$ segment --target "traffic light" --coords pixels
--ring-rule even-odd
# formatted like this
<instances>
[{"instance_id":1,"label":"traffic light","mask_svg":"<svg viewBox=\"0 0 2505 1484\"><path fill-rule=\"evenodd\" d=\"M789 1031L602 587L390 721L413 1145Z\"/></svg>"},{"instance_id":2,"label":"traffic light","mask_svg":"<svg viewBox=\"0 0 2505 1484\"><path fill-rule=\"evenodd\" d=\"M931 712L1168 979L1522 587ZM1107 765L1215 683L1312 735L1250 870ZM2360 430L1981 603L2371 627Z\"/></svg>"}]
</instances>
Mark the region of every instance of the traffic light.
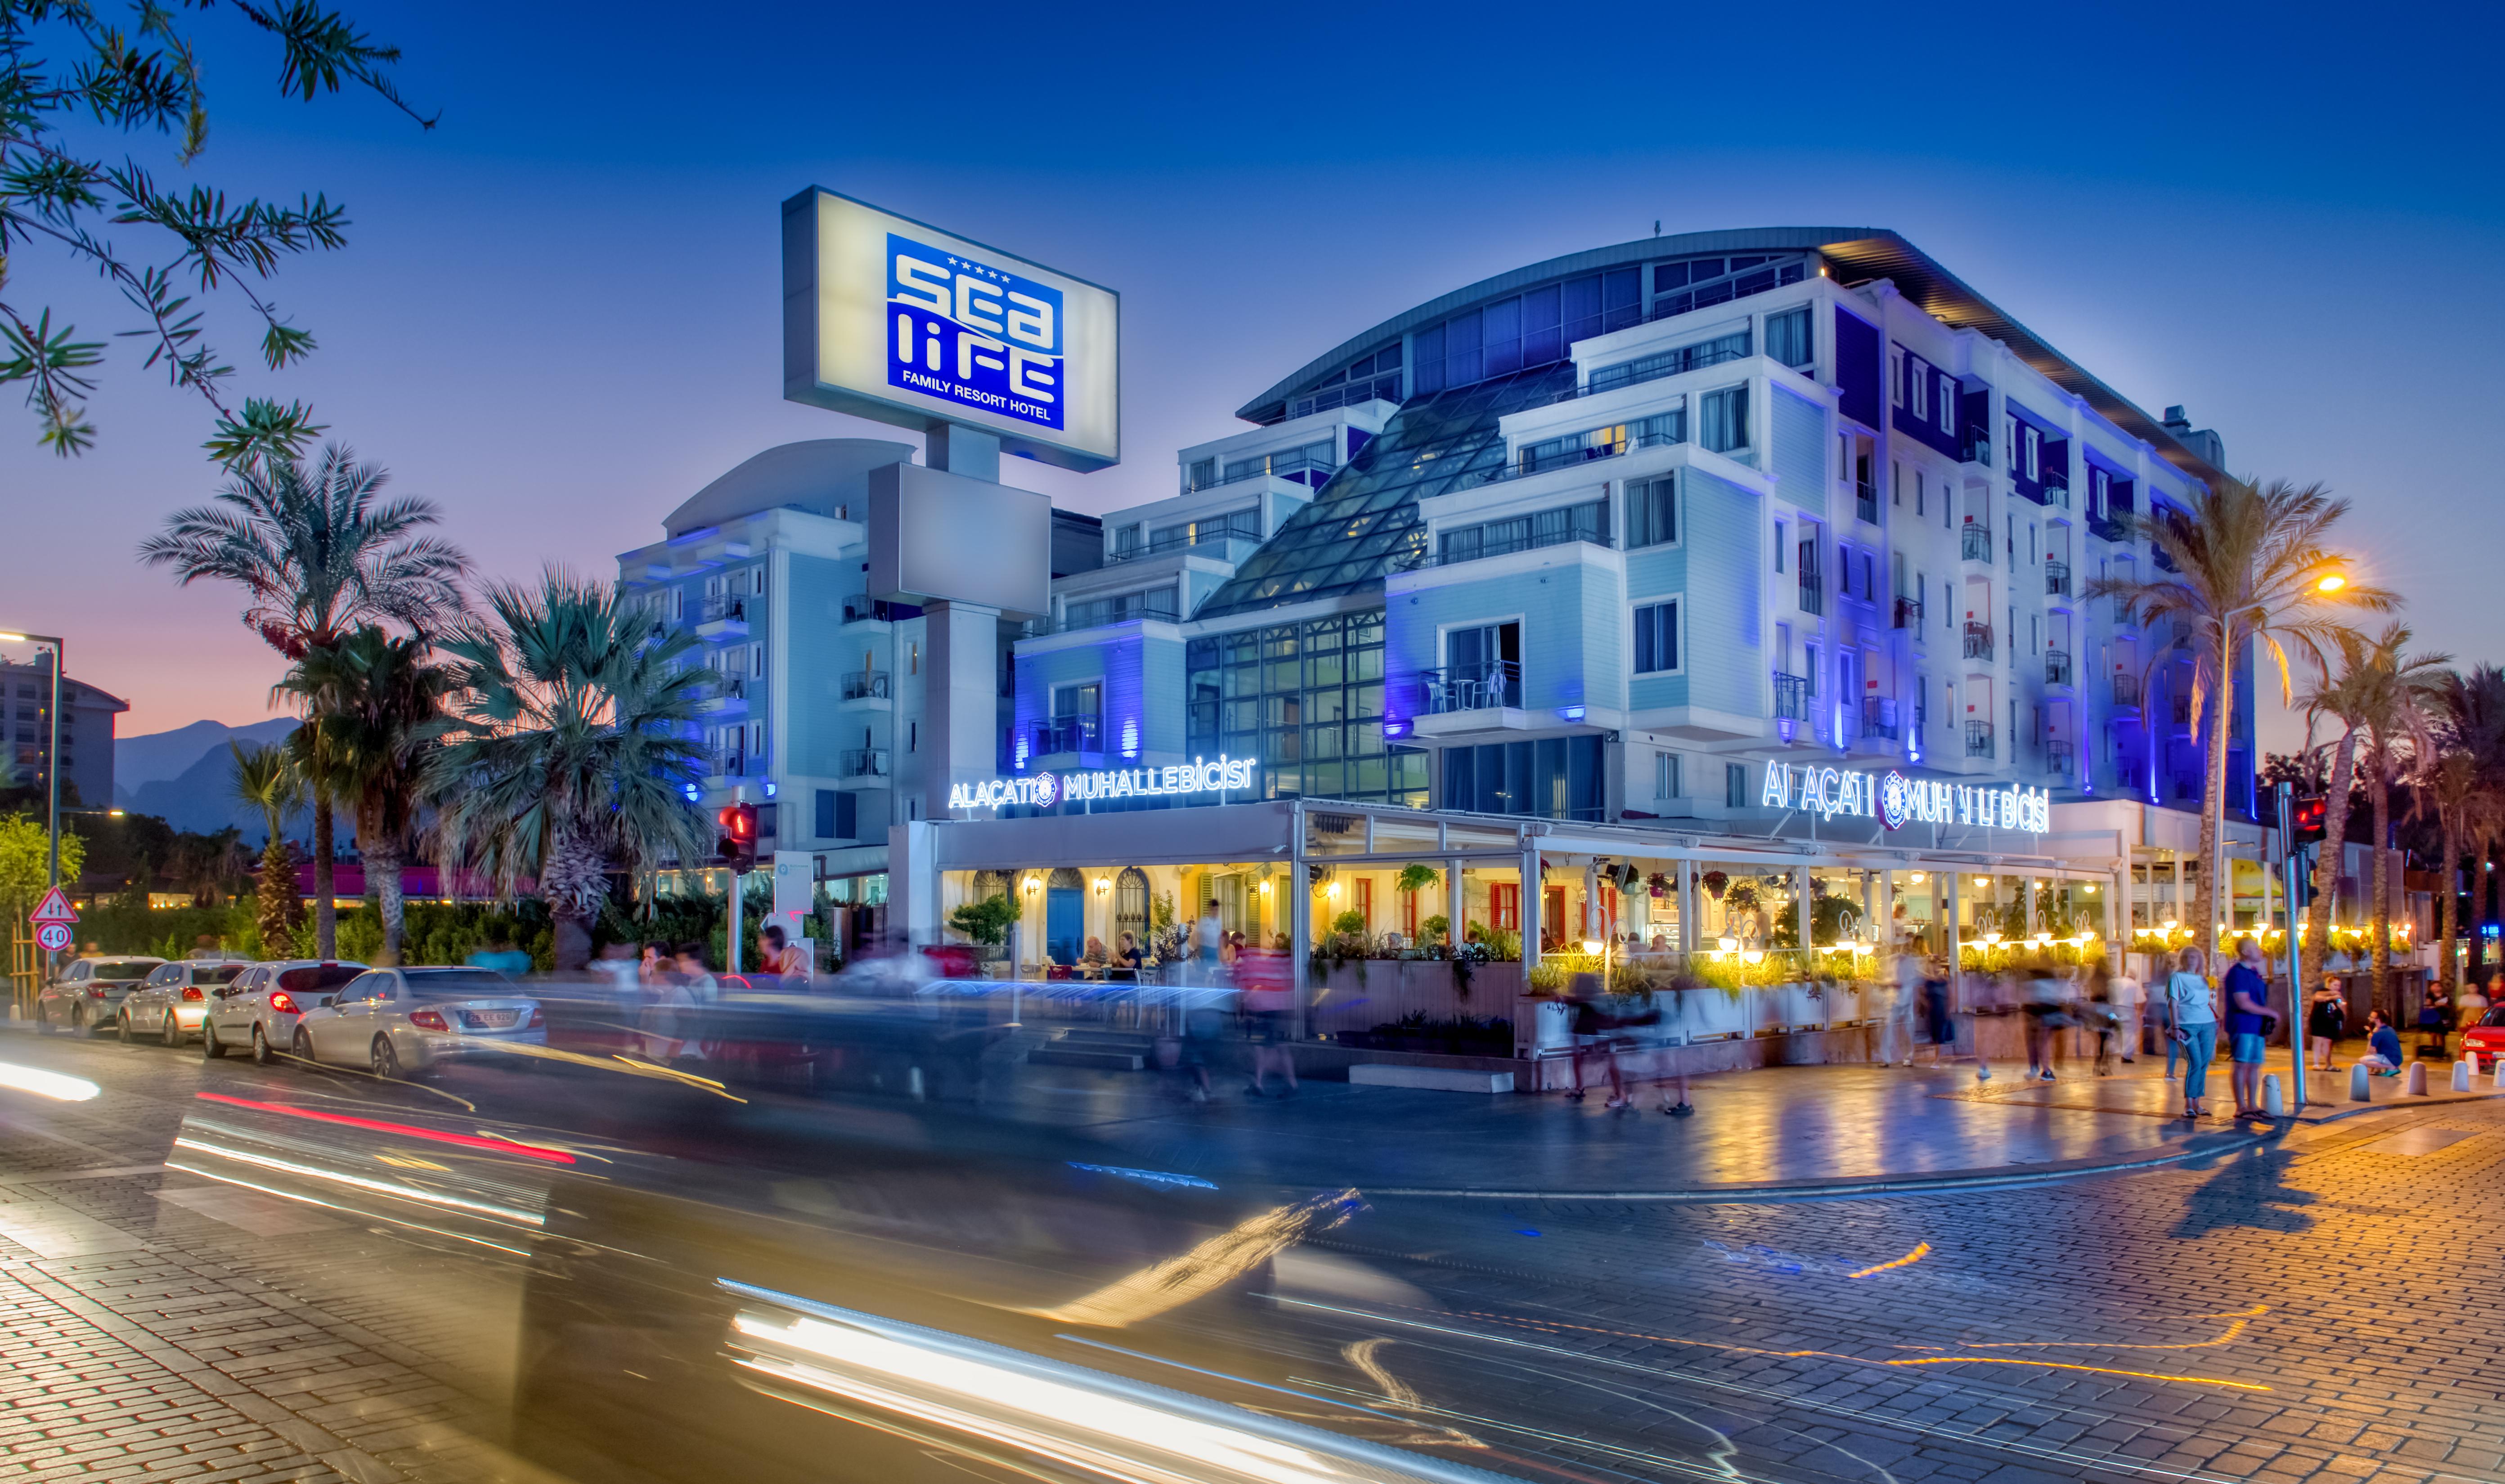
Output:
<instances>
[{"instance_id":1,"label":"traffic light","mask_svg":"<svg viewBox=\"0 0 2505 1484\"><path fill-rule=\"evenodd\" d=\"M2293 803L2291 847L2300 846L2321 842L2326 838L2327 799L2321 796L2298 796Z\"/></svg>"},{"instance_id":2,"label":"traffic light","mask_svg":"<svg viewBox=\"0 0 2505 1484\"><path fill-rule=\"evenodd\" d=\"M718 814L721 836L718 842L717 855L736 869L744 871L755 866L758 856L758 809L753 803L739 802L723 807Z\"/></svg>"}]
</instances>

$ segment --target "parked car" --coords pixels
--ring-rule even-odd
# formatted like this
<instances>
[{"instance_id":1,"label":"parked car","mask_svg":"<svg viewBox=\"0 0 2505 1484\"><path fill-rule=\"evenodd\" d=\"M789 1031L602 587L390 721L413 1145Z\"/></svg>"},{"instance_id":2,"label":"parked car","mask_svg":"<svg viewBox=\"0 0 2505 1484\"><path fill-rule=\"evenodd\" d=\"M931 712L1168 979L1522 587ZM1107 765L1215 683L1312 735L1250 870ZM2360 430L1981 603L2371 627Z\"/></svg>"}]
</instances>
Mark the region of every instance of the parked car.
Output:
<instances>
[{"instance_id":1,"label":"parked car","mask_svg":"<svg viewBox=\"0 0 2505 1484\"><path fill-rule=\"evenodd\" d=\"M2467 1059L2474 1074L2494 1069L2505 1054L2505 1006L2488 1008L2476 1022L2465 1027L2462 1033L2462 1055Z\"/></svg>"},{"instance_id":2,"label":"parked car","mask_svg":"<svg viewBox=\"0 0 2505 1484\"><path fill-rule=\"evenodd\" d=\"M36 1000L35 1016L39 1031L47 1035L59 1028L86 1036L116 1023L124 997L166 961L156 957L98 956L76 959L43 989Z\"/></svg>"},{"instance_id":3,"label":"parked car","mask_svg":"<svg viewBox=\"0 0 2505 1484\"><path fill-rule=\"evenodd\" d=\"M330 997L368 970L364 964L352 961L288 960L258 964L211 996L209 1012L204 1022L203 1052L211 1060L248 1046L258 1064L272 1065L292 1042L298 1023L304 1012L329 1003Z\"/></svg>"},{"instance_id":4,"label":"parked car","mask_svg":"<svg viewBox=\"0 0 2505 1484\"><path fill-rule=\"evenodd\" d=\"M160 965L124 998L117 1018L121 1038L126 1044L143 1036L153 1036L168 1046L179 1046L204 1024L213 993L231 983L251 967L250 961L239 959L189 959Z\"/></svg>"},{"instance_id":5,"label":"parked car","mask_svg":"<svg viewBox=\"0 0 2505 1484\"><path fill-rule=\"evenodd\" d=\"M302 1060L365 1067L378 1077L394 1078L421 1075L447 1061L477 1055L505 1055L505 1045L547 1043L543 1008L499 972L474 967L407 967L368 971L339 991L327 1006L306 1011L296 1027L290 1048Z\"/></svg>"}]
</instances>

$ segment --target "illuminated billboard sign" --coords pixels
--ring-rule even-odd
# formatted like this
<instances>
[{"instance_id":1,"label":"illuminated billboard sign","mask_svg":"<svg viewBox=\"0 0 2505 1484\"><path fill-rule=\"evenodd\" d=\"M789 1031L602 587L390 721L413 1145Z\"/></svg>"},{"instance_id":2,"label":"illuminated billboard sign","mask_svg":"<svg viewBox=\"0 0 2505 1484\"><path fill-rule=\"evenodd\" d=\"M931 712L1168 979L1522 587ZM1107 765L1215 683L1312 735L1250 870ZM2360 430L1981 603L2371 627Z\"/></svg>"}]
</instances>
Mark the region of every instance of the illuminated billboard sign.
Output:
<instances>
[{"instance_id":1,"label":"illuminated billboard sign","mask_svg":"<svg viewBox=\"0 0 2505 1484\"><path fill-rule=\"evenodd\" d=\"M2041 833L2050 830L2050 796L2047 789L2016 786L1973 786L1909 777L1893 770L1882 776L1859 770L1769 762L1766 767L1760 806L1813 812L1829 821L1840 815L1875 819L1891 830L1910 823L1972 826Z\"/></svg>"},{"instance_id":2,"label":"illuminated billboard sign","mask_svg":"<svg viewBox=\"0 0 2505 1484\"><path fill-rule=\"evenodd\" d=\"M1132 798L1182 797L1252 788L1254 760L1220 756L1217 760L1160 766L1053 773L1048 771L952 786L947 803L950 809L996 809L1013 804L1051 808L1057 803Z\"/></svg>"},{"instance_id":3,"label":"illuminated billboard sign","mask_svg":"<svg viewBox=\"0 0 2505 1484\"><path fill-rule=\"evenodd\" d=\"M1084 472L1119 461L1118 294L1023 259L817 188L784 203L785 397L917 430L953 423L996 435L1005 450Z\"/></svg>"}]
</instances>

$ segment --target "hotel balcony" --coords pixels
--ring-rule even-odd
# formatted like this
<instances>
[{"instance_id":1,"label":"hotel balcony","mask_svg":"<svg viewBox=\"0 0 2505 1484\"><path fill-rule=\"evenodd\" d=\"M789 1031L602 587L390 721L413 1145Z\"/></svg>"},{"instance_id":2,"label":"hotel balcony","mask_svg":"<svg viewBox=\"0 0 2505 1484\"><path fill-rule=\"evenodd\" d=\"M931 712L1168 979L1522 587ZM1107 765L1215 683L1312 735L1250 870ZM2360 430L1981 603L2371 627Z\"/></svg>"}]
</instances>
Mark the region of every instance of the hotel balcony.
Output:
<instances>
[{"instance_id":1,"label":"hotel balcony","mask_svg":"<svg viewBox=\"0 0 2505 1484\"><path fill-rule=\"evenodd\" d=\"M1892 741L1899 737L1898 714L1894 698L1872 694L1863 696L1861 708L1860 727L1861 735L1881 737Z\"/></svg>"},{"instance_id":2,"label":"hotel balcony","mask_svg":"<svg viewBox=\"0 0 2505 1484\"><path fill-rule=\"evenodd\" d=\"M1520 663L1501 660L1488 665L1429 670L1421 673L1422 706L1411 726L1417 735L1452 738L1486 732L1527 731L1533 722L1523 707L1524 685Z\"/></svg>"},{"instance_id":3,"label":"hotel balcony","mask_svg":"<svg viewBox=\"0 0 2505 1484\"><path fill-rule=\"evenodd\" d=\"M2071 494L2065 475L2057 475L2049 471L2042 484L2043 502L2046 506L2066 510L2071 508Z\"/></svg>"},{"instance_id":4,"label":"hotel balcony","mask_svg":"<svg viewBox=\"0 0 2505 1484\"><path fill-rule=\"evenodd\" d=\"M884 706L893 700L891 678L888 672L877 670L860 670L843 673L839 683L839 696L843 702L870 702Z\"/></svg>"},{"instance_id":5,"label":"hotel balcony","mask_svg":"<svg viewBox=\"0 0 2505 1484\"><path fill-rule=\"evenodd\" d=\"M1960 560L1989 563L1993 559L1990 527L1977 523L1969 523L1961 528Z\"/></svg>"},{"instance_id":6,"label":"hotel balcony","mask_svg":"<svg viewBox=\"0 0 2505 1484\"><path fill-rule=\"evenodd\" d=\"M843 751L839 756L839 776L847 778L887 778L891 776L889 751L885 749L854 749Z\"/></svg>"},{"instance_id":7,"label":"hotel balcony","mask_svg":"<svg viewBox=\"0 0 2505 1484\"><path fill-rule=\"evenodd\" d=\"M1103 753L1102 716L1091 714L1072 714L1038 722L1033 726L1030 739L1031 757L1040 758Z\"/></svg>"},{"instance_id":8,"label":"hotel balcony","mask_svg":"<svg viewBox=\"0 0 2505 1484\"><path fill-rule=\"evenodd\" d=\"M2045 745L2045 772L2053 777L2065 779L2076 776L2076 758L2074 744L2067 740L2049 740Z\"/></svg>"},{"instance_id":9,"label":"hotel balcony","mask_svg":"<svg viewBox=\"0 0 2505 1484\"><path fill-rule=\"evenodd\" d=\"M1988 469L1993 466L1993 442L1988 431L1980 428L1968 428L1960 440L1962 462Z\"/></svg>"},{"instance_id":10,"label":"hotel balcony","mask_svg":"<svg viewBox=\"0 0 2505 1484\"><path fill-rule=\"evenodd\" d=\"M1995 756L1993 724L1987 721L1970 720L1965 723L1965 755L1970 759L1990 759Z\"/></svg>"},{"instance_id":11,"label":"hotel balcony","mask_svg":"<svg viewBox=\"0 0 2505 1484\"><path fill-rule=\"evenodd\" d=\"M744 596L718 596L705 599L696 630L699 637L711 641L745 639L749 633L747 606L751 600Z\"/></svg>"},{"instance_id":12,"label":"hotel balcony","mask_svg":"<svg viewBox=\"0 0 2505 1484\"><path fill-rule=\"evenodd\" d=\"M2073 686L2073 670L2071 656L2064 651L2054 649L2045 651L2045 683L2050 688L2068 689Z\"/></svg>"},{"instance_id":13,"label":"hotel balcony","mask_svg":"<svg viewBox=\"0 0 2505 1484\"><path fill-rule=\"evenodd\" d=\"M1899 596L1893 599L1893 628L1913 628L1919 633L1923 613L1923 602L1919 598Z\"/></svg>"},{"instance_id":14,"label":"hotel balcony","mask_svg":"<svg viewBox=\"0 0 2505 1484\"><path fill-rule=\"evenodd\" d=\"M2047 596L2066 597L2072 594L2071 574L2067 563L2054 560L2047 560L2044 565Z\"/></svg>"},{"instance_id":15,"label":"hotel balcony","mask_svg":"<svg viewBox=\"0 0 2505 1484\"><path fill-rule=\"evenodd\" d=\"M1992 660L1994 656L1993 633L1990 624L1970 621L1963 626L1962 645L1962 657L1969 659Z\"/></svg>"},{"instance_id":16,"label":"hotel balcony","mask_svg":"<svg viewBox=\"0 0 2505 1484\"><path fill-rule=\"evenodd\" d=\"M724 718L743 715L750 709L746 694L748 676L714 672L697 689L699 714L714 718Z\"/></svg>"},{"instance_id":17,"label":"hotel balcony","mask_svg":"<svg viewBox=\"0 0 2505 1484\"><path fill-rule=\"evenodd\" d=\"M2142 705L2141 678L2128 672L2117 672L2112 678L2111 692L2112 704L2117 711L2127 711L2136 714Z\"/></svg>"}]
</instances>

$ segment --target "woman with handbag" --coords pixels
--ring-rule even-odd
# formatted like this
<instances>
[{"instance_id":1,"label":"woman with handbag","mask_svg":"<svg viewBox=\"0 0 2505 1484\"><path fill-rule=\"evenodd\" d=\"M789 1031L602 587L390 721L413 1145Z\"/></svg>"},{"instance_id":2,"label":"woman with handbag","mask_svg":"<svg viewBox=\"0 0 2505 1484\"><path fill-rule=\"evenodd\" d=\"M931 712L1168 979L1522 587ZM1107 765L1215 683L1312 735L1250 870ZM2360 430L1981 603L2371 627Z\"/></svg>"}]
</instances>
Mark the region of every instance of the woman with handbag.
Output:
<instances>
[{"instance_id":1,"label":"woman with handbag","mask_svg":"<svg viewBox=\"0 0 2505 1484\"><path fill-rule=\"evenodd\" d=\"M2218 1026L2209 984L2204 975L2206 956L2199 946L2188 946L2179 953L2176 968L2166 984L2172 1043L2183 1053L2186 1065L2184 1082L2185 1117L2196 1120L2205 1114L2205 1082L2209 1067L2215 1056Z\"/></svg>"}]
</instances>

